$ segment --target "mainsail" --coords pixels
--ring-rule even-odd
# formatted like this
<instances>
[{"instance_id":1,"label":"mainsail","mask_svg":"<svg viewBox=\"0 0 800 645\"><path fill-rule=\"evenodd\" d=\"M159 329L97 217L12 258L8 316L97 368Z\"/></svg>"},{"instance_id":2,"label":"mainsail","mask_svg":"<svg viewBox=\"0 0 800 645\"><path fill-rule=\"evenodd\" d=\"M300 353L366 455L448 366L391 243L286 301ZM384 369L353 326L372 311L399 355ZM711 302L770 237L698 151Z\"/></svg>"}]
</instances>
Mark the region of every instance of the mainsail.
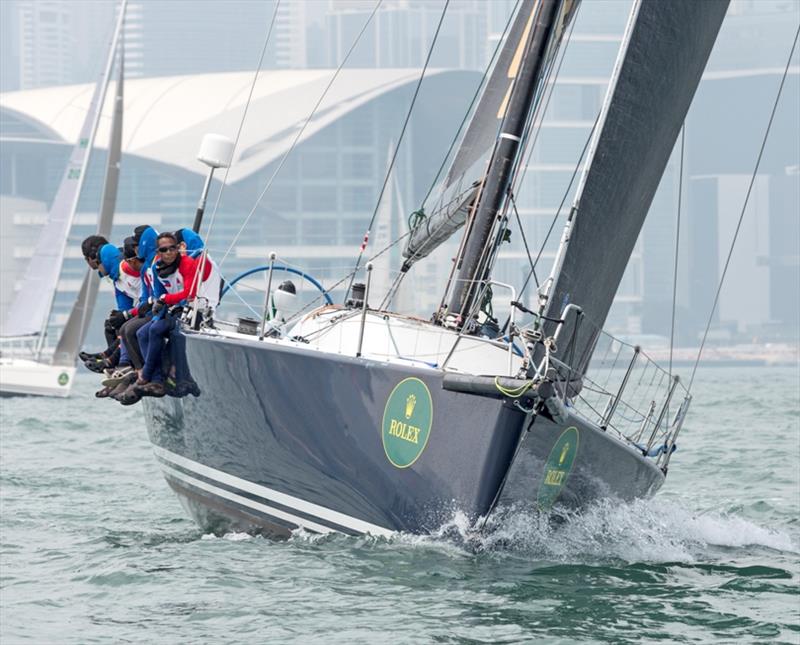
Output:
<instances>
[{"instance_id":1,"label":"mainsail","mask_svg":"<svg viewBox=\"0 0 800 645\"><path fill-rule=\"evenodd\" d=\"M588 157L589 162L578 188L560 252L554 267L553 280L544 312L548 318L558 319L567 304L574 303L582 308L586 324L571 316L562 331L558 357L579 374L585 373L599 332L603 325L699 82L728 6L728 0L636 0Z\"/></svg>"},{"instance_id":2,"label":"mainsail","mask_svg":"<svg viewBox=\"0 0 800 645\"><path fill-rule=\"evenodd\" d=\"M85 177L111 73L118 40L121 32L127 0L123 0L113 37L109 56L101 78L95 87L88 111L48 215L47 221L40 235L22 285L11 306L2 332L2 336L19 337L39 335L40 344L47 327L65 252L69 232L71 228Z\"/></svg>"},{"instance_id":3,"label":"mainsail","mask_svg":"<svg viewBox=\"0 0 800 645\"><path fill-rule=\"evenodd\" d=\"M108 153L100 213L98 220L97 235L109 238L111 233L118 189L122 141L124 90L124 43L120 42L117 82ZM53 365L74 365L77 354L86 336L94 308L100 281L95 272L87 269L79 293L57 345L53 357Z\"/></svg>"}]
</instances>

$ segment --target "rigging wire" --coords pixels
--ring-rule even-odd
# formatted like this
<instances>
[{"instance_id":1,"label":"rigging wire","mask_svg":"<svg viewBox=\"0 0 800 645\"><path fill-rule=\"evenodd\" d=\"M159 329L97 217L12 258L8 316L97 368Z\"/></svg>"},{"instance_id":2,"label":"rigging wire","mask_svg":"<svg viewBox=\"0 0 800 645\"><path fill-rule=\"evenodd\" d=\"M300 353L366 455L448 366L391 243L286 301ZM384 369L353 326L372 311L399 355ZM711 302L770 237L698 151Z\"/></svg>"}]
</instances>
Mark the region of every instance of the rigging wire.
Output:
<instances>
[{"instance_id":1,"label":"rigging wire","mask_svg":"<svg viewBox=\"0 0 800 645\"><path fill-rule=\"evenodd\" d=\"M480 293L475 298L471 308L463 318L468 319L482 308L487 294L491 297L490 287L485 278L479 278L478 273L486 275L490 272L500 245L505 238L505 233L508 227L508 214L510 190L519 174L525 150L531 135L536 117L539 113L543 118L552 89L546 100L547 84L551 74L556 65L556 59L559 53L556 49L549 61L545 61L545 70L534 96L532 107L526 116L519 144L520 154L516 155L511 173L511 179L508 186L502 208L502 213L498 210L496 222L493 226L493 231L497 227L496 232L487 241L481 252L474 271L469 280ZM450 273L438 312L442 312L445 307L445 302L458 279L454 280L455 269L459 263L477 213L482 195L482 190L488 176L486 172L482 179L482 183L471 210L469 224L462 237L462 243ZM491 168L498 146L499 138L494 144L487 168ZM521 57L526 58L533 43L527 41ZM538 18L541 7L536 7L534 15ZM548 53L546 49L543 55L547 59ZM512 86L516 86L516 77ZM499 130L503 127L501 123Z\"/></svg>"},{"instance_id":2,"label":"rigging wire","mask_svg":"<svg viewBox=\"0 0 800 645\"><path fill-rule=\"evenodd\" d=\"M398 141L384 179L376 204L357 257L352 279L345 293L345 302L352 287L353 281L368 243L370 233L376 218L395 163L423 81L449 4L451 0L445 0L442 11L428 51L427 56L413 94L412 99L399 135Z\"/></svg>"},{"instance_id":3,"label":"rigging wire","mask_svg":"<svg viewBox=\"0 0 800 645\"><path fill-rule=\"evenodd\" d=\"M673 278L672 303L670 337L669 364L669 376L672 377L676 308L676 302L678 270L680 239L681 211L683 191L682 193L684 169L685 137L686 125L684 121L681 132L679 178L677 211L676 236Z\"/></svg>"},{"instance_id":4,"label":"rigging wire","mask_svg":"<svg viewBox=\"0 0 800 645\"><path fill-rule=\"evenodd\" d=\"M760 164L768 137L785 83L800 34L800 26L798 26L791 49L777 93L751 178L741 211L716 292L714 300L692 372L687 391L690 393L696 373L713 319L733 252L740 230Z\"/></svg>"},{"instance_id":5,"label":"rigging wire","mask_svg":"<svg viewBox=\"0 0 800 645\"><path fill-rule=\"evenodd\" d=\"M521 0L517 0L508 18L503 31L496 45L489 62L484 71L483 77L475 92L456 133L433 181L422 203L420 210L424 209L424 205L435 187L443 169L459 137L460 132L471 112L472 108L476 101L492 68L498 53L505 42L506 36L516 15ZM381 307L389 306L407 273L402 271L395 279L381 302ZM443 308L455 269L455 263L453 263L447 285L438 310ZM474 204L467 222L467 230L462 239L459 249L456 256L460 255L468 232L472 224L471 216L474 209ZM408 261L414 260L426 248L423 244L413 255L409 257ZM475 205L479 201L483 183L484 175L475 198ZM440 225L435 232L449 223L446 219ZM545 106L545 112L552 92L552 87ZM460 194L463 195L470 191L471 187ZM438 210L443 210L447 206L440 206ZM456 200L451 200L451 204Z\"/></svg>"},{"instance_id":6,"label":"rigging wire","mask_svg":"<svg viewBox=\"0 0 800 645\"><path fill-rule=\"evenodd\" d=\"M375 15L382 4L383 0L377 0L377 2L348 51L337 68L305 121L295 136L289 148L283 155L277 167L273 173L237 232L219 264L223 264L236 244L244 229L260 204L261 201L271 186L275 178L282 168L289 154L293 151L302 135L309 124L341 71Z\"/></svg>"},{"instance_id":7,"label":"rigging wire","mask_svg":"<svg viewBox=\"0 0 800 645\"><path fill-rule=\"evenodd\" d=\"M253 81L250 88L244 109L234 141L232 159L237 148L255 88L263 63L264 58L270 41L276 19L281 2L281 0L277 0L271 19L267 34L262 47ZM225 171L221 185L211 215L208 232L206 236L206 244L207 246L211 233L217 212L230 170L232 164L229 164Z\"/></svg>"},{"instance_id":8,"label":"rigging wire","mask_svg":"<svg viewBox=\"0 0 800 645\"><path fill-rule=\"evenodd\" d=\"M519 229L525 250L535 282L538 284L538 278L535 272L535 265L532 259L530 250L516 203L513 192L509 192L509 198Z\"/></svg>"},{"instance_id":9,"label":"rigging wire","mask_svg":"<svg viewBox=\"0 0 800 645\"><path fill-rule=\"evenodd\" d=\"M560 77L561 68L570 44L571 40L582 6L583 5L579 4L571 21L569 32L564 39L563 47L560 47L560 56L558 64L555 69L555 75L551 85L550 78L553 74L553 68L551 64L544 83L550 85L548 94L544 104L544 108L541 114L541 118L534 134L533 139L527 149L527 153L523 162L521 175L516 175L512 190L517 193L517 187L523 182L528 169L529 162L541 132L544 119L548 110L550 101L555 89L555 82Z\"/></svg>"},{"instance_id":10,"label":"rigging wire","mask_svg":"<svg viewBox=\"0 0 800 645\"><path fill-rule=\"evenodd\" d=\"M250 88L235 138L231 159L234 157L240 138L258 78L262 68L263 62L273 30L281 1L277 0L260 54L256 70ZM229 164L225 171L210 218L208 231L206 235L204 249L200 257L199 269L195 274L191 287L193 291L204 272L208 253L207 250L223 191L226 185L231 164ZM197 305L195 305L193 319L197 311Z\"/></svg>"},{"instance_id":11,"label":"rigging wire","mask_svg":"<svg viewBox=\"0 0 800 645\"><path fill-rule=\"evenodd\" d=\"M543 254L548 241L561 214L561 212L570 194L575 179L580 169L585 155L593 136L599 120L600 113L599 111L587 138L562 199L539 249L536 259L534 261L534 267L538 264ZM532 269L528 274L520 291L520 300L531 279L533 275Z\"/></svg>"}]
</instances>

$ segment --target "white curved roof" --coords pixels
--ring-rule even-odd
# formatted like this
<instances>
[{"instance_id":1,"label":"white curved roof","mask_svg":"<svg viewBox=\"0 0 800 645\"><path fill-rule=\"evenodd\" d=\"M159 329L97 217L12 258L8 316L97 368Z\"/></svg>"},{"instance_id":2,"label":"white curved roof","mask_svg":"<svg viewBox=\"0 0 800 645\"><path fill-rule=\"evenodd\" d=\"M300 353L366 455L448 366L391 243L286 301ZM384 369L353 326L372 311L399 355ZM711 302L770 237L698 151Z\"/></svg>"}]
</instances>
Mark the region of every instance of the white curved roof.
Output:
<instances>
[{"instance_id":1,"label":"white curved roof","mask_svg":"<svg viewBox=\"0 0 800 645\"><path fill-rule=\"evenodd\" d=\"M235 139L253 80L253 72L221 73L127 80L125 84L123 152L151 159L204 174L207 170L195 157L204 133L214 132ZM334 73L331 69L319 70L269 70L259 74L228 180L232 182L245 178L283 153L297 134ZM75 142L91 98L93 85L87 84L0 93L0 109L12 110L66 142ZM301 141L355 108L389 91L418 80L419 69L357 69L342 70L302 136ZM112 86L108 92L102 120L96 140L98 147L104 147L109 137L113 92ZM429 77L443 72L428 71Z\"/></svg>"}]
</instances>

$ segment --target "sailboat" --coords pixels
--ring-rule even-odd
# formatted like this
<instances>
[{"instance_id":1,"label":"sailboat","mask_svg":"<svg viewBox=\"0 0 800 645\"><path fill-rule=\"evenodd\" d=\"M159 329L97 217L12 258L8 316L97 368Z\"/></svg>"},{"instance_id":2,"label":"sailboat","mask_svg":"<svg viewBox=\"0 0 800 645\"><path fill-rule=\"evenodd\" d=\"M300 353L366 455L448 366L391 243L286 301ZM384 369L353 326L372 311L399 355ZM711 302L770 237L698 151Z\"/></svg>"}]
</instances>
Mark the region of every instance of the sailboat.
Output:
<instances>
[{"instance_id":1,"label":"sailboat","mask_svg":"<svg viewBox=\"0 0 800 645\"><path fill-rule=\"evenodd\" d=\"M372 264L366 264L366 281L350 289L346 305L323 305L288 320L281 335L257 334L218 315L212 326L185 330L187 359L203 394L197 399L147 399L144 406L149 439L166 480L194 520L207 531L241 530L283 537L300 528L308 532L387 535L395 531L426 532L439 527L458 510L476 524L503 504L529 504L540 509L581 508L602 497L629 499L653 495L663 483L691 397L670 374L658 391L636 420L637 432L620 432L623 419L634 415L624 400L644 353L636 346L626 367L614 359L612 380L598 385L589 368L610 353L618 357L624 345L601 330L726 12L728 0L635 0L551 274L540 287L535 305L518 302L515 289L492 279L492 270L509 223L508 209L514 183L555 57L578 4L572 0L523 1L441 188L443 207L416 222L405 249L404 272L462 228L464 232L442 303L429 321L392 311L371 290ZM499 325L485 303L502 292L509 302L509 325ZM582 402L597 392L605 403L594 415Z\"/></svg>"},{"instance_id":2,"label":"sailboat","mask_svg":"<svg viewBox=\"0 0 800 645\"><path fill-rule=\"evenodd\" d=\"M28 269L3 325L0 337L0 395L36 395L66 397L70 394L76 369L76 361L90 324L100 281L93 271L87 271L52 355L47 353L45 343L69 235L80 198L115 60L119 58L114 107L97 233L105 237L110 237L116 202L121 153L124 85L124 56L121 38L127 0L122 1L103 74L95 86L91 102L44 226L39 237Z\"/></svg>"}]
</instances>

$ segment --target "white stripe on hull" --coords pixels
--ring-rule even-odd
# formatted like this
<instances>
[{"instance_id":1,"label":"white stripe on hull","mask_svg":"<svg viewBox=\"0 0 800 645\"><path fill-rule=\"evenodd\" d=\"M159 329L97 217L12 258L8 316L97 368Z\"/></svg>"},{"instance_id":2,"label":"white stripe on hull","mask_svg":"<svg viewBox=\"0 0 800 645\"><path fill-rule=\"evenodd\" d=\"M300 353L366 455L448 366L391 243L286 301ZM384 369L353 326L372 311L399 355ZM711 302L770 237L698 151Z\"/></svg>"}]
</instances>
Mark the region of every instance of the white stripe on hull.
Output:
<instances>
[{"instance_id":1,"label":"white stripe on hull","mask_svg":"<svg viewBox=\"0 0 800 645\"><path fill-rule=\"evenodd\" d=\"M153 444L154 454L163 460L207 478L287 507L360 533L368 533L381 536L389 536L394 532L388 529L306 501L215 469L189 459ZM316 532L325 533L336 530L329 527L321 525L276 509L196 479L182 472L177 471L164 464L160 464L165 473L188 482L192 485L230 500L285 520Z\"/></svg>"},{"instance_id":2,"label":"white stripe on hull","mask_svg":"<svg viewBox=\"0 0 800 645\"><path fill-rule=\"evenodd\" d=\"M335 530L329 528L269 506L254 501L190 476L183 472L174 469L164 464L159 464L164 474L183 481L195 487L218 496L248 507L263 513L317 533L329 533Z\"/></svg>"}]
</instances>

